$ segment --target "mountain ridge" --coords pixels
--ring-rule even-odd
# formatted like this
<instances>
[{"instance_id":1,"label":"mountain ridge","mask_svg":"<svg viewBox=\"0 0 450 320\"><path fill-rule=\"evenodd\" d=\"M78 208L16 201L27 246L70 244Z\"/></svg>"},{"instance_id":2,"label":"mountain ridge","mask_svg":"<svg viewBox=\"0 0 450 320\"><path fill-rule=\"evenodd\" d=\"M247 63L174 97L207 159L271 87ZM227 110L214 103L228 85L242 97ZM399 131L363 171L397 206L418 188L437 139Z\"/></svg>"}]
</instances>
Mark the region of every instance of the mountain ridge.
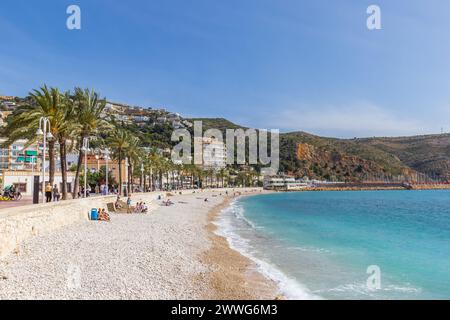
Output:
<instances>
[{"instance_id":1,"label":"mountain ridge","mask_svg":"<svg viewBox=\"0 0 450 320\"><path fill-rule=\"evenodd\" d=\"M435 180L450 180L450 134L434 134L394 137L378 137L345 139L341 138L323 137L303 131L294 131L292 132L280 133L280 159L281 171L301 177L306 176L319 179L352 181L371 180L412 180L416 181ZM231 128L246 128L223 118L194 118L190 121L202 119L204 131L212 127L223 131L223 126L214 126L218 123L231 124Z\"/></svg>"}]
</instances>

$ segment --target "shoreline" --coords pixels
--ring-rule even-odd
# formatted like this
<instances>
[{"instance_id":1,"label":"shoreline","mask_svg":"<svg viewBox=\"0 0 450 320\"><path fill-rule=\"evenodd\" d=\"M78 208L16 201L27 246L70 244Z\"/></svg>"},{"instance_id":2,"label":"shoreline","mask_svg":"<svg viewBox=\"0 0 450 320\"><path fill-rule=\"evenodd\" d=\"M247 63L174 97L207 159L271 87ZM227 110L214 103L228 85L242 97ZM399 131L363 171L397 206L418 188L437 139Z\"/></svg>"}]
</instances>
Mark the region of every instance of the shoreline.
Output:
<instances>
[{"instance_id":1,"label":"shoreline","mask_svg":"<svg viewBox=\"0 0 450 320\"><path fill-rule=\"evenodd\" d=\"M351 187L329 188L322 187L306 188L293 189L285 190L267 189L267 191L271 191L275 193L282 193L303 192L335 192L358 191L439 191L450 190L450 186L444 186L446 187L440 186L434 187L430 186L422 187L424 186L418 187L414 186L410 189L402 187Z\"/></svg>"},{"instance_id":2,"label":"shoreline","mask_svg":"<svg viewBox=\"0 0 450 320\"><path fill-rule=\"evenodd\" d=\"M57 299L68 300L152 299L159 300L173 299L242 300L257 299L272 300L277 298L277 285L263 276L252 261L229 247L227 240L214 233L216 227L212 222L234 197L225 195L226 189L218 190L206 190L170 196L175 205L165 207L160 200L154 200L154 195L134 195L134 201L148 201L150 210L148 214L111 214L111 222L96 222L84 220L46 232L38 233L22 241L15 250L0 260L0 299L51 300ZM254 191L261 192L259 188L228 190L229 194L249 195Z\"/></svg>"},{"instance_id":3,"label":"shoreline","mask_svg":"<svg viewBox=\"0 0 450 320\"><path fill-rule=\"evenodd\" d=\"M277 300L285 298L279 292L278 286L273 280L269 279L258 270L256 263L230 247L228 240L224 237L216 233L218 226L214 223L223 210L230 206L231 202L237 198L230 196L224 196L222 203L210 210L208 214L208 223L206 227L211 243L211 248L202 254L201 261L209 266L212 270L208 276L211 288L211 293L204 299L215 300ZM250 192L239 196L249 196L263 194L260 192Z\"/></svg>"}]
</instances>

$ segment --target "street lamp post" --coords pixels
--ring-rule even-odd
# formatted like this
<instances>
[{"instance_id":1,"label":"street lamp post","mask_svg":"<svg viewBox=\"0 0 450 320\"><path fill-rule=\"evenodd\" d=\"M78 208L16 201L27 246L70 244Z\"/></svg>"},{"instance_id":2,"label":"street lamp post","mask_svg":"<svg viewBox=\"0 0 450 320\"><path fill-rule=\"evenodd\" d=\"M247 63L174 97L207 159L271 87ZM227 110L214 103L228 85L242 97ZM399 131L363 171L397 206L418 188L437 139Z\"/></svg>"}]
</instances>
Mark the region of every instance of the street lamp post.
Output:
<instances>
[{"instance_id":1,"label":"street lamp post","mask_svg":"<svg viewBox=\"0 0 450 320\"><path fill-rule=\"evenodd\" d=\"M49 119L46 117L41 117L39 120L39 127L36 133L36 135L41 136L43 136L43 142L42 163L42 202L45 203L45 178L46 162L45 157L46 159L46 147L47 139L49 140L53 138L53 136L50 131L51 127Z\"/></svg>"},{"instance_id":2,"label":"street lamp post","mask_svg":"<svg viewBox=\"0 0 450 320\"><path fill-rule=\"evenodd\" d=\"M36 156L32 155L34 156L29 157L31 158L32 174L34 177L34 170L35 166Z\"/></svg>"},{"instance_id":3,"label":"street lamp post","mask_svg":"<svg viewBox=\"0 0 450 320\"><path fill-rule=\"evenodd\" d=\"M110 151L107 149L104 150L106 165L106 171L105 175L106 179L105 178L106 188L106 195L110 194L109 193L109 183L108 185L109 172L108 163Z\"/></svg>"},{"instance_id":4,"label":"street lamp post","mask_svg":"<svg viewBox=\"0 0 450 320\"><path fill-rule=\"evenodd\" d=\"M89 150L89 139L90 138L86 137L83 139L83 143L82 150L84 153L85 158L84 165L84 196L86 199L87 195L87 154Z\"/></svg>"},{"instance_id":5,"label":"street lamp post","mask_svg":"<svg viewBox=\"0 0 450 320\"><path fill-rule=\"evenodd\" d=\"M100 157L97 153L95 156L95 157L97 161L97 172L100 172L100 162L99 161Z\"/></svg>"}]
</instances>

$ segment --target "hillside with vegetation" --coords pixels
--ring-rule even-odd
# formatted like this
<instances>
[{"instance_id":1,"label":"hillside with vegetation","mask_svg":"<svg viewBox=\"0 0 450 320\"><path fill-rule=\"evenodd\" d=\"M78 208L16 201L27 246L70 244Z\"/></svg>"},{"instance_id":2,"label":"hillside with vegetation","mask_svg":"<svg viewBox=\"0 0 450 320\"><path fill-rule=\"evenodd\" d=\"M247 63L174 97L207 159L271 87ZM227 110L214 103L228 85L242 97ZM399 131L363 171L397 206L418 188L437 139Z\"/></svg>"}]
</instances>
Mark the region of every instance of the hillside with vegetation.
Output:
<instances>
[{"instance_id":1,"label":"hillside with vegetation","mask_svg":"<svg viewBox=\"0 0 450 320\"><path fill-rule=\"evenodd\" d=\"M450 135L437 135L406 137L384 138L348 139L323 138L302 132L286 133L281 136L281 163L285 171L301 175L305 175L332 180L384 180L409 179L417 180L422 179L446 180L450 178Z\"/></svg>"},{"instance_id":2,"label":"hillside with vegetation","mask_svg":"<svg viewBox=\"0 0 450 320\"><path fill-rule=\"evenodd\" d=\"M323 179L333 181L354 181L387 180L395 181L432 179L437 180L450 180L450 134L390 138L386 137L357 139L342 139L322 137L299 131L299 132L281 133L280 138L280 171L300 177L306 176L313 179ZM247 129L224 118L184 118L178 114L160 108L156 109L131 106L102 100L102 107L95 116L113 124L112 128L123 130L139 142L139 147L168 150L176 143L170 140L174 129L185 128L192 131L194 121L202 121L203 131L210 129L220 129L224 134L226 129ZM47 88L43 88L45 95L41 99L42 92L36 91L26 98L4 97L0 99L1 107L7 117L7 126L2 129L3 135L9 137L7 144L18 138L28 138L33 136L37 121L34 116L29 119L23 117L39 107L39 113L52 116L52 109L46 110L44 103L53 103L52 99L63 107L74 105L67 110L75 110L74 114L63 114L70 118L69 122L74 128L73 132L68 132L66 137L56 131L62 142L73 140L73 135L84 124L71 121L70 119L82 120L76 112L79 105L84 106L84 100L89 101L90 92L77 89L74 95L64 95L54 90L54 97L47 95ZM106 141L113 131L99 131L100 141ZM31 125L30 130L20 129ZM78 135L86 134L81 131ZM79 137L75 142L80 143Z\"/></svg>"},{"instance_id":3,"label":"hillside with vegetation","mask_svg":"<svg viewBox=\"0 0 450 320\"><path fill-rule=\"evenodd\" d=\"M407 166L424 173L431 177L436 178L443 177L450 178L450 134L438 134L434 135L430 135L407 137L359 139L361 144L368 145L384 152L394 155L403 163Z\"/></svg>"},{"instance_id":4,"label":"hillside with vegetation","mask_svg":"<svg viewBox=\"0 0 450 320\"><path fill-rule=\"evenodd\" d=\"M292 132L280 134L280 170L285 173L292 174L298 177L307 176L311 178L341 181L386 180L402 180L406 179L419 180L433 179L438 180L448 180L450 176L450 134L405 137L383 138L345 139L322 137L303 132ZM235 129L243 127L221 118L189 119L192 120L202 120L204 130L211 128L216 128L223 131L227 128Z\"/></svg>"}]
</instances>

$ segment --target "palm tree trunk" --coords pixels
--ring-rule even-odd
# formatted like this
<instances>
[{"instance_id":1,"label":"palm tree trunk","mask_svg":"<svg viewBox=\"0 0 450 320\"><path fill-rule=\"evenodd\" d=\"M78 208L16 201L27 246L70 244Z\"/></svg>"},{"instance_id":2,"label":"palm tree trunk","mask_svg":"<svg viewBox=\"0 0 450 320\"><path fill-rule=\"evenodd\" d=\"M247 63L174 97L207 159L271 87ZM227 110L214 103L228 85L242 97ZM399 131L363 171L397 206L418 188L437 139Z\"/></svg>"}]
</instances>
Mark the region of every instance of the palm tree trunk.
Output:
<instances>
[{"instance_id":1,"label":"palm tree trunk","mask_svg":"<svg viewBox=\"0 0 450 320\"><path fill-rule=\"evenodd\" d=\"M132 188L133 170L132 165L130 160L129 159L128 170L128 175L127 190L128 194L131 194L133 188Z\"/></svg>"},{"instance_id":2,"label":"palm tree trunk","mask_svg":"<svg viewBox=\"0 0 450 320\"><path fill-rule=\"evenodd\" d=\"M67 172L66 151L66 143L65 139L61 139L59 142L60 146L60 164L61 166L62 184L61 190L62 194L62 200L67 200Z\"/></svg>"},{"instance_id":3,"label":"palm tree trunk","mask_svg":"<svg viewBox=\"0 0 450 320\"><path fill-rule=\"evenodd\" d=\"M50 185L53 185L54 181L55 171L56 166L55 157L55 143L54 139L53 139L49 141L48 146L49 166L49 181Z\"/></svg>"},{"instance_id":4,"label":"palm tree trunk","mask_svg":"<svg viewBox=\"0 0 450 320\"><path fill-rule=\"evenodd\" d=\"M175 191L177 188L175 181L175 175L174 171L171 172L172 180L172 187Z\"/></svg>"},{"instance_id":5,"label":"palm tree trunk","mask_svg":"<svg viewBox=\"0 0 450 320\"><path fill-rule=\"evenodd\" d=\"M78 156L77 166L75 174L74 184L73 193L73 197L74 199L78 197L79 185L81 169L83 156L83 152L81 147L84 137L81 137L80 145L79 143L80 148Z\"/></svg>"},{"instance_id":6,"label":"palm tree trunk","mask_svg":"<svg viewBox=\"0 0 450 320\"><path fill-rule=\"evenodd\" d=\"M170 183L169 173L167 170L166 175L167 189L169 189Z\"/></svg>"}]
</instances>

